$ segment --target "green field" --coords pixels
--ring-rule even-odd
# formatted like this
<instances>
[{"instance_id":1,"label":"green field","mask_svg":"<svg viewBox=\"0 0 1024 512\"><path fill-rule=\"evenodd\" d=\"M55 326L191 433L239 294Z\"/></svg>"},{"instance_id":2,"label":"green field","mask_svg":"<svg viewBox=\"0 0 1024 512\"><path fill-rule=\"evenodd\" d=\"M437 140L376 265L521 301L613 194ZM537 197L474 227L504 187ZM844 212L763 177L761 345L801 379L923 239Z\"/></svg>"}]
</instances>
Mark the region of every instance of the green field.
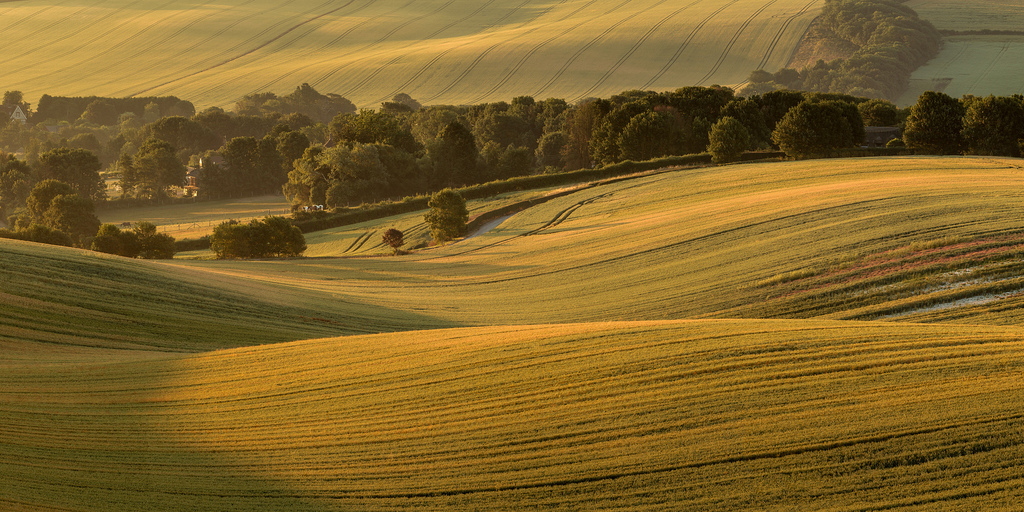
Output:
<instances>
[{"instance_id":1,"label":"green field","mask_svg":"<svg viewBox=\"0 0 1024 512\"><path fill-rule=\"evenodd\" d=\"M1024 78L1019 65L1024 59L1024 35L948 36L939 55L917 70L912 75L908 91L901 97L899 104L906 106L914 104L922 92L929 90L939 91L956 98L966 95L983 96L991 95L1008 96L1024 93Z\"/></svg>"},{"instance_id":2,"label":"green field","mask_svg":"<svg viewBox=\"0 0 1024 512\"><path fill-rule=\"evenodd\" d=\"M944 38L944 46L939 55L913 73L908 90L897 102L904 107L914 104L921 93L928 90L940 91L957 98L966 95L985 96L989 95L1006 96L1024 93L1024 85L1019 64L1024 58L1024 33L1016 35L957 35ZM1004 0L966 3L953 0L911 0L906 4L941 30L970 31L991 30L1024 31L1024 0Z\"/></svg>"},{"instance_id":3,"label":"green field","mask_svg":"<svg viewBox=\"0 0 1024 512\"><path fill-rule=\"evenodd\" d=\"M323 93L339 93L361 107L373 108L402 91L427 104L461 104L503 100L522 95L576 99L589 96L607 96L631 88L666 90L688 85L734 84L742 82L753 68L778 69L788 61L804 31L822 6L822 0L727 0L672 2L665 0L579 0L506 2L457 0L385 2L354 0L343 2L232 0L216 4L126 0L98 2L28 0L0 3L0 54L4 55L3 90L19 89L33 102L43 94L73 96L141 96L172 95L192 101L200 109L210 106L230 107L245 94L262 91L286 94L305 81Z\"/></svg>"},{"instance_id":4,"label":"green field","mask_svg":"<svg viewBox=\"0 0 1024 512\"><path fill-rule=\"evenodd\" d=\"M1024 497L1024 330L1020 327L1024 285L1024 166L1018 158L908 157L757 163L669 171L588 187L519 212L486 233L448 245L390 257L376 239L390 225L412 230L420 212L309 235L310 256L291 260L223 261L189 259L155 262L0 240L0 510L103 510L1016 510ZM474 212L501 207L521 195L474 201Z\"/></svg>"}]
</instances>

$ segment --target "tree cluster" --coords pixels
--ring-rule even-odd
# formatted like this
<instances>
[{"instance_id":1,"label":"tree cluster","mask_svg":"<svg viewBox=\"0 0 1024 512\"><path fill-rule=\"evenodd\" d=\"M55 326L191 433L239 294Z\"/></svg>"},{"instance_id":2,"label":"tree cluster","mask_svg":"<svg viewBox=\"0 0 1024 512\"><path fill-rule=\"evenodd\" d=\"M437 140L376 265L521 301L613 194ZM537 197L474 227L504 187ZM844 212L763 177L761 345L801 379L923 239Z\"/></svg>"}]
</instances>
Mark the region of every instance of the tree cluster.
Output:
<instances>
[{"instance_id":1,"label":"tree cluster","mask_svg":"<svg viewBox=\"0 0 1024 512\"><path fill-rule=\"evenodd\" d=\"M278 216L272 216L261 219L254 219L246 224L235 221L224 222L215 228L210 238L211 248L219 259L283 257L296 257L307 249L303 233L286 218Z\"/></svg>"},{"instance_id":2,"label":"tree cluster","mask_svg":"<svg viewBox=\"0 0 1024 512\"><path fill-rule=\"evenodd\" d=\"M966 96L958 100L940 92L929 91L922 94L915 105L910 108L902 138L907 148L919 153L934 154L964 154L1021 157L1024 144L1024 96L998 97L994 96L982 97Z\"/></svg>"},{"instance_id":3,"label":"tree cluster","mask_svg":"<svg viewBox=\"0 0 1024 512\"><path fill-rule=\"evenodd\" d=\"M130 230L122 230L117 226L110 224L101 225L91 244L91 250L132 258L157 259L172 259L175 252L174 238L169 235L157 232L157 227L150 222L139 222Z\"/></svg>"},{"instance_id":4,"label":"tree cluster","mask_svg":"<svg viewBox=\"0 0 1024 512\"><path fill-rule=\"evenodd\" d=\"M798 70L785 68L773 73L756 69L749 77L750 84L740 92L745 95L761 93L779 89L790 89L848 94L863 97L896 100L906 89L912 72L937 54L941 46L941 35L937 29L904 4L893 0L827 0L821 15L804 38L847 54L847 58L827 62L820 60L814 65Z\"/></svg>"}]
</instances>

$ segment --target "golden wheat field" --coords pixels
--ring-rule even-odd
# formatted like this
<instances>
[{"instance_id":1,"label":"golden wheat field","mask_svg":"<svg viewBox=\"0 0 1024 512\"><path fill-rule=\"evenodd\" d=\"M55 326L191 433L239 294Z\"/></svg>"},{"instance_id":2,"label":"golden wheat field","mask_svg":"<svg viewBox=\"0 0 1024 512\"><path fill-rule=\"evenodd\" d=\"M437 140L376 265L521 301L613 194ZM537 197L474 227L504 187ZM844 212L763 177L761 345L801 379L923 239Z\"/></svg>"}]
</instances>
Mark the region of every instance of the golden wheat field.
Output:
<instances>
[{"instance_id":1,"label":"golden wheat field","mask_svg":"<svg viewBox=\"0 0 1024 512\"><path fill-rule=\"evenodd\" d=\"M289 260L219 261L186 258L158 263L6 240L0 241L0 510L290 510L1020 510L1024 485L1024 329L1020 328L1024 256L1024 166L1018 158L906 157L759 163L671 170L584 187L517 213L476 237L399 256L386 255L378 239L389 226L411 231L423 219L411 214L308 235L311 256Z\"/></svg>"},{"instance_id":2,"label":"golden wheat field","mask_svg":"<svg viewBox=\"0 0 1024 512\"><path fill-rule=\"evenodd\" d=\"M0 55L5 56L0 88L22 90L31 102L43 94L73 96L142 96L175 95L200 107L230 107L245 94L268 91L286 94L305 81L322 93L339 93L360 107L373 108L402 91L427 104L461 104L505 100L515 96L556 97L574 100L589 96L606 96L631 88L666 90L683 86L742 83L753 68L779 68L787 62L806 28L820 9L823 0L647 0L471 1L467 0L379 1L368 0L271 2L264 0L230 0L219 3L185 3L154 0L117 0L105 2L25 0L0 3Z\"/></svg>"}]
</instances>

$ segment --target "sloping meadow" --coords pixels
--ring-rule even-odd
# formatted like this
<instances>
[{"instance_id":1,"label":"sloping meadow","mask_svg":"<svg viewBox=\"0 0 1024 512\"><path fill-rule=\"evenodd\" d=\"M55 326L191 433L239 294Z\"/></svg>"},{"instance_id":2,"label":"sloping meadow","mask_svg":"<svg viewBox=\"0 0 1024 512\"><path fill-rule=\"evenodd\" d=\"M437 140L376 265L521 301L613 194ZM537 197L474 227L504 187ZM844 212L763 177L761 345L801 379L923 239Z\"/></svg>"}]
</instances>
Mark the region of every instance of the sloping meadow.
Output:
<instances>
[{"instance_id":1,"label":"sloping meadow","mask_svg":"<svg viewBox=\"0 0 1024 512\"><path fill-rule=\"evenodd\" d=\"M149 262L10 241L0 245L0 508L20 510L400 510L506 509L743 510L1015 509L1022 499L1024 333L1018 325L1023 175L1017 159L910 157L761 163L669 171L587 188L526 209L474 238L401 256L384 256L366 240L364 250L348 250L352 233L341 230L316 237L317 256L287 260ZM407 216L357 227L367 232L418 219Z\"/></svg>"},{"instance_id":2,"label":"sloping meadow","mask_svg":"<svg viewBox=\"0 0 1024 512\"><path fill-rule=\"evenodd\" d=\"M1021 501L1024 416L1021 410L1022 332L1017 328L808 321L706 320L488 327L313 340L149 360L112 360L102 363L9 367L0 372L0 506L28 510L317 510L698 509L703 510L788 509L797 503L812 509L965 508L1011 509Z\"/></svg>"}]
</instances>

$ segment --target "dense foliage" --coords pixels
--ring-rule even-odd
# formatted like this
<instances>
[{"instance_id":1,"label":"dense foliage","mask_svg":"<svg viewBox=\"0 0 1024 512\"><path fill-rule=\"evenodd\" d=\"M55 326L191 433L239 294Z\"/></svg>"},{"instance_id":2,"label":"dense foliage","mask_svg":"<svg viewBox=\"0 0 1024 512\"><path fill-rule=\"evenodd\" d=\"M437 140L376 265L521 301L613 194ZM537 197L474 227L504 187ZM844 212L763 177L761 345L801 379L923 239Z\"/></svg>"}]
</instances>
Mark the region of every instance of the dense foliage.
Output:
<instances>
[{"instance_id":1,"label":"dense foliage","mask_svg":"<svg viewBox=\"0 0 1024 512\"><path fill-rule=\"evenodd\" d=\"M757 69L749 78L750 84L741 94L755 94L783 88L848 94L865 97L895 100L906 90L912 72L937 54L941 46L941 34L927 21L922 19L910 8L899 2L891 0L827 0L821 15L804 38L835 52L848 54L846 58L827 62L820 60L815 64L800 70L782 69L773 74Z\"/></svg>"},{"instance_id":2,"label":"dense foliage","mask_svg":"<svg viewBox=\"0 0 1024 512\"><path fill-rule=\"evenodd\" d=\"M211 246L218 259L245 258L292 257L302 254L306 248L305 240L300 230L284 217L273 216L262 219L254 219L247 224L232 221L224 222L215 228L210 238Z\"/></svg>"},{"instance_id":3,"label":"dense foliage","mask_svg":"<svg viewBox=\"0 0 1024 512\"><path fill-rule=\"evenodd\" d=\"M431 235L435 242L442 244L464 235L468 218L468 213L464 198L456 192L446 188L433 195L428 203L430 210L424 217L430 228Z\"/></svg>"}]
</instances>

